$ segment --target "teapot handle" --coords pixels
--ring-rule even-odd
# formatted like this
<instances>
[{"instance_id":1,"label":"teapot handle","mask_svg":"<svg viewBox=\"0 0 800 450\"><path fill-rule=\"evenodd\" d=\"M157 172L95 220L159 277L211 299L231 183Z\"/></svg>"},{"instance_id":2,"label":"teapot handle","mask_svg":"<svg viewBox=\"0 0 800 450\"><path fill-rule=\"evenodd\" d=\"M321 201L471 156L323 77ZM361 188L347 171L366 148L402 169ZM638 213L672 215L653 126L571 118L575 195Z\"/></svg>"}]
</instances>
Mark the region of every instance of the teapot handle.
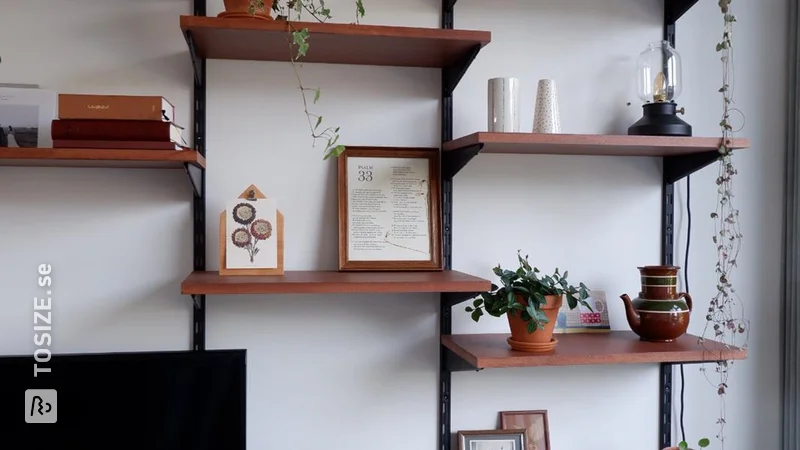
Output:
<instances>
[{"instance_id":1,"label":"teapot handle","mask_svg":"<svg viewBox=\"0 0 800 450\"><path fill-rule=\"evenodd\" d=\"M682 292L684 293L678 293L679 298L684 298L688 306L690 312L692 311L693 307L692 298L689 293Z\"/></svg>"}]
</instances>

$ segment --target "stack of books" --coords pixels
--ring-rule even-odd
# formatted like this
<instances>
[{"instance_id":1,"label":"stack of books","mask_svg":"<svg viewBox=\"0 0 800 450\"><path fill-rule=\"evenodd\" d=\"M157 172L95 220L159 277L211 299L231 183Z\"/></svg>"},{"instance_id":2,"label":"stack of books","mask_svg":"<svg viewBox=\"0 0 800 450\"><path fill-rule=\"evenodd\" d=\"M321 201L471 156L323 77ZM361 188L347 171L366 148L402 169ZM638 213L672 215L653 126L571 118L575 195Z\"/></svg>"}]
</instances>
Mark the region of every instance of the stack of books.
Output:
<instances>
[{"instance_id":1,"label":"stack of books","mask_svg":"<svg viewBox=\"0 0 800 450\"><path fill-rule=\"evenodd\" d=\"M54 148L154 150L187 150L185 141L182 136L183 128L174 123L175 107L163 97L150 96L65 94L58 94L58 119L53 120L51 131Z\"/></svg>"}]
</instances>

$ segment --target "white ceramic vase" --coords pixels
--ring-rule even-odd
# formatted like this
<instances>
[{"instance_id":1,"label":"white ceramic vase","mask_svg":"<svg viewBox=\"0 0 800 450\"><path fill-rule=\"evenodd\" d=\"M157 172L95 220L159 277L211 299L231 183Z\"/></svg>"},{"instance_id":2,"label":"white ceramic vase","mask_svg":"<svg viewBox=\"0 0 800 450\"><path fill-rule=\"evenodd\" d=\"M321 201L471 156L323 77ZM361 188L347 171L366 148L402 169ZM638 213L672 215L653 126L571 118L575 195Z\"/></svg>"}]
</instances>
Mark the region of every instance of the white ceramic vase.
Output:
<instances>
[{"instance_id":1,"label":"white ceramic vase","mask_svg":"<svg viewBox=\"0 0 800 450\"><path fill-rule=\"evenodd\" d=\"M538 87L534 116L533 133L561 133L561 124L556 85L555 81L550 79L543 79L538 81Z\"/></svg>"},{"instance_id":2,"label":"white ceramic vase","mask_svg":"<svg viewBox=\"0 0 800 450\"><path fill-rule=\"evenodd\" d=\"M519 79L515 78L494 78L489 80L488 85L488 132L520 132L520 98Z\"/></svg>"}]
</instances>

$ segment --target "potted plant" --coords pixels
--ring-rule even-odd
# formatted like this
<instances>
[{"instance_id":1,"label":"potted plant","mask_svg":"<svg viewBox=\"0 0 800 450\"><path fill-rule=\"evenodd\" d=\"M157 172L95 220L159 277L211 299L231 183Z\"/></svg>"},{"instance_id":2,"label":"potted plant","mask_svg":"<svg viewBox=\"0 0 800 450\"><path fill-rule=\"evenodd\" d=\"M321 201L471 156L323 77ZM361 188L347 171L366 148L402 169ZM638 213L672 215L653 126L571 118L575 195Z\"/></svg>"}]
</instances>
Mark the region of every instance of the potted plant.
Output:
<instances>
[{"instance_id":1,"label":"potted plant","mask_svg":"<svg viewBox=\"0 0 800 450\"><path fill-rule=\"evenodd\" d=\"M585 299L589 297L589 290L582 282L576 287L567 282L568 272L561 274L557 268L553 275L545 275L537 268L529 265L528 256L523 257L518 250L519 267L514 271L502 269L499 264L492 270L500 279L502 286L492 285L491 292L481 293L466 310L476 322L486 313L494 317L507 316L512 335L507 341L514 350L533 352L548 351L554 348L557 341L552 337L557 317L565 295L570 309L576 308L579 303L592 310Z\"/></svg>"},{"instance_id":2,"label":"potted plant","mask_svg":"<svg viewBox=\"0 0 800 450\"><path fill-rule=\"evenodd\" d=\"M263 1L247 0L224 0L224 4L225 12L218 14L218 17L229 18L244 18L251 17L257 19L271 20L272 18L269 11L265 6Z\"/></svg>"}]
</instances>

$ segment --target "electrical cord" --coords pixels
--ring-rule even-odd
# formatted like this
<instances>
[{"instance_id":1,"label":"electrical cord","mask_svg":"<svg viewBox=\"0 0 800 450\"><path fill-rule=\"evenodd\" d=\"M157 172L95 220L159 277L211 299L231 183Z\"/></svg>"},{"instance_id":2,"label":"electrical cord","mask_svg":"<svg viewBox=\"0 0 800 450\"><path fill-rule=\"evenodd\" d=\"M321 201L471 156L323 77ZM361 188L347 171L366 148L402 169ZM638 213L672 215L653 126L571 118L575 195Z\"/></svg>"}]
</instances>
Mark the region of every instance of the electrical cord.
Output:
<instances>
[{"instance_id":1,"label":"electrical cord","mask_svg":"<svg viewBox=\"0 0 800 450\"><path fill-rule=\"evenodd\" d=\"M689 254L691 234L691 226L692 222L690 196L691 183L690 182L690 176L686 176L686 202L687 224L686 245L684 259L683 276L684 274L684 287L686 292L689 292L688 270ZM685 433L684 422L685 383L684 372L684 365L680 364L680 371L681 386L680 393L680 415L679 422L682 439L683 442L687 442Z\"/></svg>"}]
</instances>

